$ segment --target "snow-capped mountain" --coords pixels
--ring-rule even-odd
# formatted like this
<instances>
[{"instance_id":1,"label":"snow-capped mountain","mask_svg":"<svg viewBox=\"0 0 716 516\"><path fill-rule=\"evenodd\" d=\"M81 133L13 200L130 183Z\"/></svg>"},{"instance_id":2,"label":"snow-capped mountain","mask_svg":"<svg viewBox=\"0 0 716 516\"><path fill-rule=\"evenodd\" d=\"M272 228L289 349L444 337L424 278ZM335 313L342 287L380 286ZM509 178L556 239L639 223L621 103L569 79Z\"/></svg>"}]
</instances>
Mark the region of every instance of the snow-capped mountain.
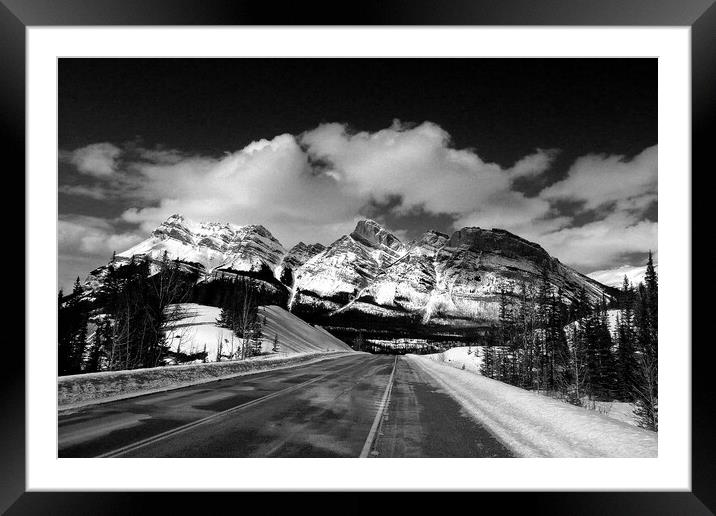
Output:
<instances>
[{"instance_id":1,"label":"snow-capped mountain","mask_svg":"<svg viewBox=\"0 0 716 516\"><path fill-rule=\"evenodd\" d=\"M632 285L637 285L645 280L646 265L640 266L635 266L626 265L612 269L595 271L588 274L589 277L597 281L606 285L621 288L623 284L624 277L626 276ZM658 273L658 264L653 267Z\"/></svg>"},{"instance_id":2,"label":"snow-capped mountain","mask_svg":"<svg viewBox=\"0 0 716 516\"><path fill-rule=\"evenodd\" d=\"M325 250L325 246L319 243L311 244L306 244L303 242L299 242L284 255L280 263L276 272L276 277L280 279L289 286L293 285L294 277L294 271L300 267L312 257Z\"/></svg>"},{"instance_id":3,"label":"snow-capped mountain","mask_svg":"<svg viewBox=\"0 0 716 516\"><path fill-rule=\"evenodd\" d=\"M116 256L115 263L120 264L139 254L159 261L164 255L200 272L206 280L226 274L267 273L284 285L290 294L289 310L324 324L341 326L352 325L358 318L364 327L387 325L453 328L483 328L495 322L498 316L500 291L517 293L523 284L536 288L545 269L553 289L561 292L565 302L576 300L582 288L595 303L614 294L612 289L567 267L551 256L540 246L501 229L464 228L449 235L429 230L417 240L405 243L374 220L361 220L350 234L341 237L328 246L300 243L288 251L261 225L240 226L226 223L196 223L174 214L151 233L148 239ZM102 280L102 267L90 274L86 285L91 287Z\"/></svg>"},{"instance_id":4,"label":"snow-capped mountain","mask_svg":"<svg viewBox=\"0 0 716 516\"><path fill-rule=\"evenodd\" d=\"M486 326L498 319L500 291L517 293L523 284L535 287L539 284L543 269L546 269L553 289L561 292L566 302L573 302L583 288L594 303L611 294L610 289L562 264L540 246L500 229L463 228L450 236L434 231L428 231L418 240L405 245L374 221L361 221L352 234L342 237L297 270L290 308L300 312L328 314L334 320L342 320L341 313L351 319L357 314L369 314L385 320L408 321L425 325L449 327L473 327Z\"/></svg>"},{"instance_id":5,"label":"snow-capped mountain","mask_svg":"<svg viewBox=\"0 0 716 516\"><path fill-rule=\"evenodd\" d=\"M197 266L207 272L216 271L258 272L263 267L268 267L273 271L280 263L286 252L282 245L270 232L260 225L252 225L240 226L228 223L197 223L184 218L180 215L173 215L152 232L150 238L117 255L121 259L138 255L160 260L166 251L168 257Z\"/></svg>"}]
</instances>

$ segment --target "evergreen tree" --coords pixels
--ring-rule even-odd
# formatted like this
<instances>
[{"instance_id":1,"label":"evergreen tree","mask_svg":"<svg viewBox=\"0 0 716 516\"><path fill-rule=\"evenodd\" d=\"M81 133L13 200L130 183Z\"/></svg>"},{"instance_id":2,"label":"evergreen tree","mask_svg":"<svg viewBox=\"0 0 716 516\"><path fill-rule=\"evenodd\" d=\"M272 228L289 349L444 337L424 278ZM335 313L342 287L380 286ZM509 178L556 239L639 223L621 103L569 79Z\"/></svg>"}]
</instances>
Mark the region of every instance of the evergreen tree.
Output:
<instances>
[{"instance_id":1,"label":"evergreen tree","mask_svg":"<svg viewBox=\"0 0 716 516\"><path fill-rule=\"evenodd\" d=\"M480 373L484 376L490 378L495 378L495 358L494 347L490 346L483 346L483 357L482 361L480 365Z\"/></svg>"},{"instance_id":2,"label":"evergreen tree","mask_svg":"<svg viewBox=\"0 0 716 516\"><path fill-rule=\"evenodd\" d=\"M606 306L604 302L587 319L585 325L585 337L586 343L588 390L596 399L609 401L613 400L616 394L616 365L612 351L612 342L606 317Z\"/></svg>"},{"instance_id":3,"label":"evergreen tree","mask_svg":"<svg viewBox=\"0 0 716 516\"><path fill-rule=\"evenodd\" d=\"M649 251L648 259L644 279L647 302L649 320L651 335L654 345L656 342L656 336L658 332L658 279L653 262L653 256L651 251Z\"/></svg>"},{"instance_id":4,"label":"evergreen tree","mask_svg":"<svg viewBox=\"0 0 716 516\"><path fill-rule=\"evenodd\" d=\"M84 372L96 372L102 370L103 363L108 357L107 353L111 346L112 332L112 328L111 323L108 317L104 317L98 321L92 340L91 346L88 354L88 358L84 368Z\"/></svg>"},{"instance_id":5,"label":"evergreen tree","mask_svg":"<svg viewBox=\"0 0 716 516\"><path fill-rule=\"evenodd\" d=\"M365 351L366 347L366 344L364 336L362 331L359 331L354 341L354 349L357 351Z\"/></svg>"},{"instance_id":6,"label":"evergreen tree","mask_svg":"<svg viewBox=\"0 0 716 516\"><path fill-rule=\"evenodd\" d=\"M80 373L87 344L87 326L90 307L88 302L83 297L83 290L78 276L74 284L72 294L66 299L58 297L58 374L63 375Z\"/></svg>"},{"instance_id":7,"label":"evergreen tree","mask_svg":"<svg viewBox=\"0 0 716 516\"><path fill-rule=\"evenodd\" d=\"M576 323L572 325L571 334L572 344L569 367L570 373L570 388L568 394L568 401L573 404L581 406L583 396L589 395L587 359L585 332L582 325Z\"/></svg>"},{"instance_id":8,"label":"evergreen tree","mask_svg":"<svg viewBox=\"0 0 716 516\"><path fill-rule=\"evenodd\" d=\"M278 335L276 332L273 340L273 344L272 351L275 352L279 352L280 347L279 346L279 340Z\"/></svg>"},{"instance_id":9,"label":"evergreen tree","mask_svg":"<svg viewBox=\"0 0 716 516\"><path fill-rule=\"evenodd\" d=\"M634 292L627 277L625 276L619 298L619 318L617 324L617 341L618 345L617 354L618 388L618 398L623 401L631 401L633 397L633 391L636 380L636 373L637 365L635 351L634 318L633 308L634 300Z\"/></svg>"},{"instance_id":10,"label":"evergreen tree","mask_svg":"<svg viewBox=\"0 0 716 516\"><path fill-rule=\"evenodd\" d=\"M216 322L221 326L231 330L233 336L237 338L239 349L237 353L239 359L244 359L256 353L260 349L261 329L261 320L259 319L257 297L253 282L246 278L237 278L232 281L228 294L224 298L219 318Z\"/></svg>"},{"instance_id":11,"label":"evergreen tree","mask_svg":"<svg viewBox=\"0 0 716 516\"><path fill-rule=\"evenodd\" d=\"M250 356L257 356L261 354L262 350L263 327L264 327L266 321L265 318L256 317L252 331L251 339L250 352Z\"/></svg>"},{"instance_id":12,"label":"evergreen tree","mask_svg":"<svg viewBox=\"0 0 716 516\"><path fill-rule=\"evenodd\" d=\"M647 266L645 282L639 285L637 292L635 313L636 341L636 380L634 386L634 395L636 406L635 415L640 426L653 430L658 430L658 279L654 268L652 255L650 251Z\"/></svg>"},{"instance_id":13,"label":"evergreen tree","mask_svg":"<svg viewBox=\"0 0 716 516\"><path fill-rule=\"evenodd\" d=\"M546 348L549 350L549 376L548 381L550 389L557 390L565 396L568 392L570 380L570 370L569 363L570 355L566 336L564 328L567 322L566 315L566 309L562 301L563 296L560 288L556 294L552 294L547 326L546 337L549 343Z\"/></svg>"}]
</instances>

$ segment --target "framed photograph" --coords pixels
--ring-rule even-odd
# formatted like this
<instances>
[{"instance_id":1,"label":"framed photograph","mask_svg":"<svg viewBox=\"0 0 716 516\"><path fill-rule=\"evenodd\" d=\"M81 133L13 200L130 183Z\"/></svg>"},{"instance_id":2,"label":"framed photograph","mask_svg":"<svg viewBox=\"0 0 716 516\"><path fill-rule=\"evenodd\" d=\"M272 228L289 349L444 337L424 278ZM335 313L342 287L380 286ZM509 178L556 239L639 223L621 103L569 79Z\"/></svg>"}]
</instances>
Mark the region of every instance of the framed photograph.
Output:
<instances>
[{"instance_id":1,"label":"framed photograph","mask_svg":"<svg viewBox=\"0 0 716 516\"><path fill-rule=\"evenodd\" d=\"M58 512L149 511L147 502L165 491L166 508L191 509L182 491L203 491L191 504L220 491L227 497L259 492L461 491L484 497L519 496L530 506L561 514L621 513L712 514L716 505L707 349L692 346L692 170L706 165L708 115L714 104L716 9L710 1L652 2L633 0L584 5L566 1L449 3L438 9L423 1L399 6L368 2L350 21L314 5L274 10L244 3L101 2L0 0L3 124L8 153L17 157L26 179L25 354L4 373L2 509L10 514Z\"/></svg>"}]
</instances>

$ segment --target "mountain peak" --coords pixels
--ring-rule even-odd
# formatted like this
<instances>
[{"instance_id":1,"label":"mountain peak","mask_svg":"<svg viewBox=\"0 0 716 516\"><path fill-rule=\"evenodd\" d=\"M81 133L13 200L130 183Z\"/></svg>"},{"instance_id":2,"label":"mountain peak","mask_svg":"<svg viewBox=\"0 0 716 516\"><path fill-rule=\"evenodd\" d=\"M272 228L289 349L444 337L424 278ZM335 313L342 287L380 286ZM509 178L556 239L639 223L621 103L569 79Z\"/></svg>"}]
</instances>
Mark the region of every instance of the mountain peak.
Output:
<instances>
[{"instance_id":1,"label":"mountain peak","mask_svg":"<svg viewBox=\"0 0 716 516\"><path fill-rule=\"evenodd\" d=\"M447 243L447 247L456 248L462 247L475 251L495 252L509 256L517 256L531 259L536 262L541 263L551 258L547 252L538 244L525 239L506 230L496 228L490 229L485 229L478 227L465 227L453 233Z\"/></svg>"},{"instance_id":2,"label":"mountain peak","mask_svg":"<svg viewBox=\"0 0 716 516\"><path fill-rule=\"evenodd\" d=\"M395 251L402 249L403 245L399 239L380 224L372 219L362 219L357 223L356 227L350 236L357 240L374 247L386 247Z\"/></svg>"}]
</instances>

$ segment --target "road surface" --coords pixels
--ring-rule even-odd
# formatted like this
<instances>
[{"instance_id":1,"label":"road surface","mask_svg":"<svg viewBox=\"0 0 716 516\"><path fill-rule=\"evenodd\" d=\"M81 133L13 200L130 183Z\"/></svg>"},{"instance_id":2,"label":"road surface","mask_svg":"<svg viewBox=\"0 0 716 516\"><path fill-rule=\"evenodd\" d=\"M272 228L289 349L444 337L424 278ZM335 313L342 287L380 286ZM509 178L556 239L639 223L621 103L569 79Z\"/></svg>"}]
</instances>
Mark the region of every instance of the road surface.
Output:
<instances>
[{"instance_id":1,"label":"road surface","mask_svg":"<svg viewBox=\"0 0 716 516\"><path fill-rule=\"evenodd\" d=\"M504 457L512 454L477 422L462 413L459 404L436 387L429 376L413 367L410 361L400 357L356 353L316 363L279 370L263 372L64 412L59 415L58 457Z\"/></svg>"}]
</instances>

